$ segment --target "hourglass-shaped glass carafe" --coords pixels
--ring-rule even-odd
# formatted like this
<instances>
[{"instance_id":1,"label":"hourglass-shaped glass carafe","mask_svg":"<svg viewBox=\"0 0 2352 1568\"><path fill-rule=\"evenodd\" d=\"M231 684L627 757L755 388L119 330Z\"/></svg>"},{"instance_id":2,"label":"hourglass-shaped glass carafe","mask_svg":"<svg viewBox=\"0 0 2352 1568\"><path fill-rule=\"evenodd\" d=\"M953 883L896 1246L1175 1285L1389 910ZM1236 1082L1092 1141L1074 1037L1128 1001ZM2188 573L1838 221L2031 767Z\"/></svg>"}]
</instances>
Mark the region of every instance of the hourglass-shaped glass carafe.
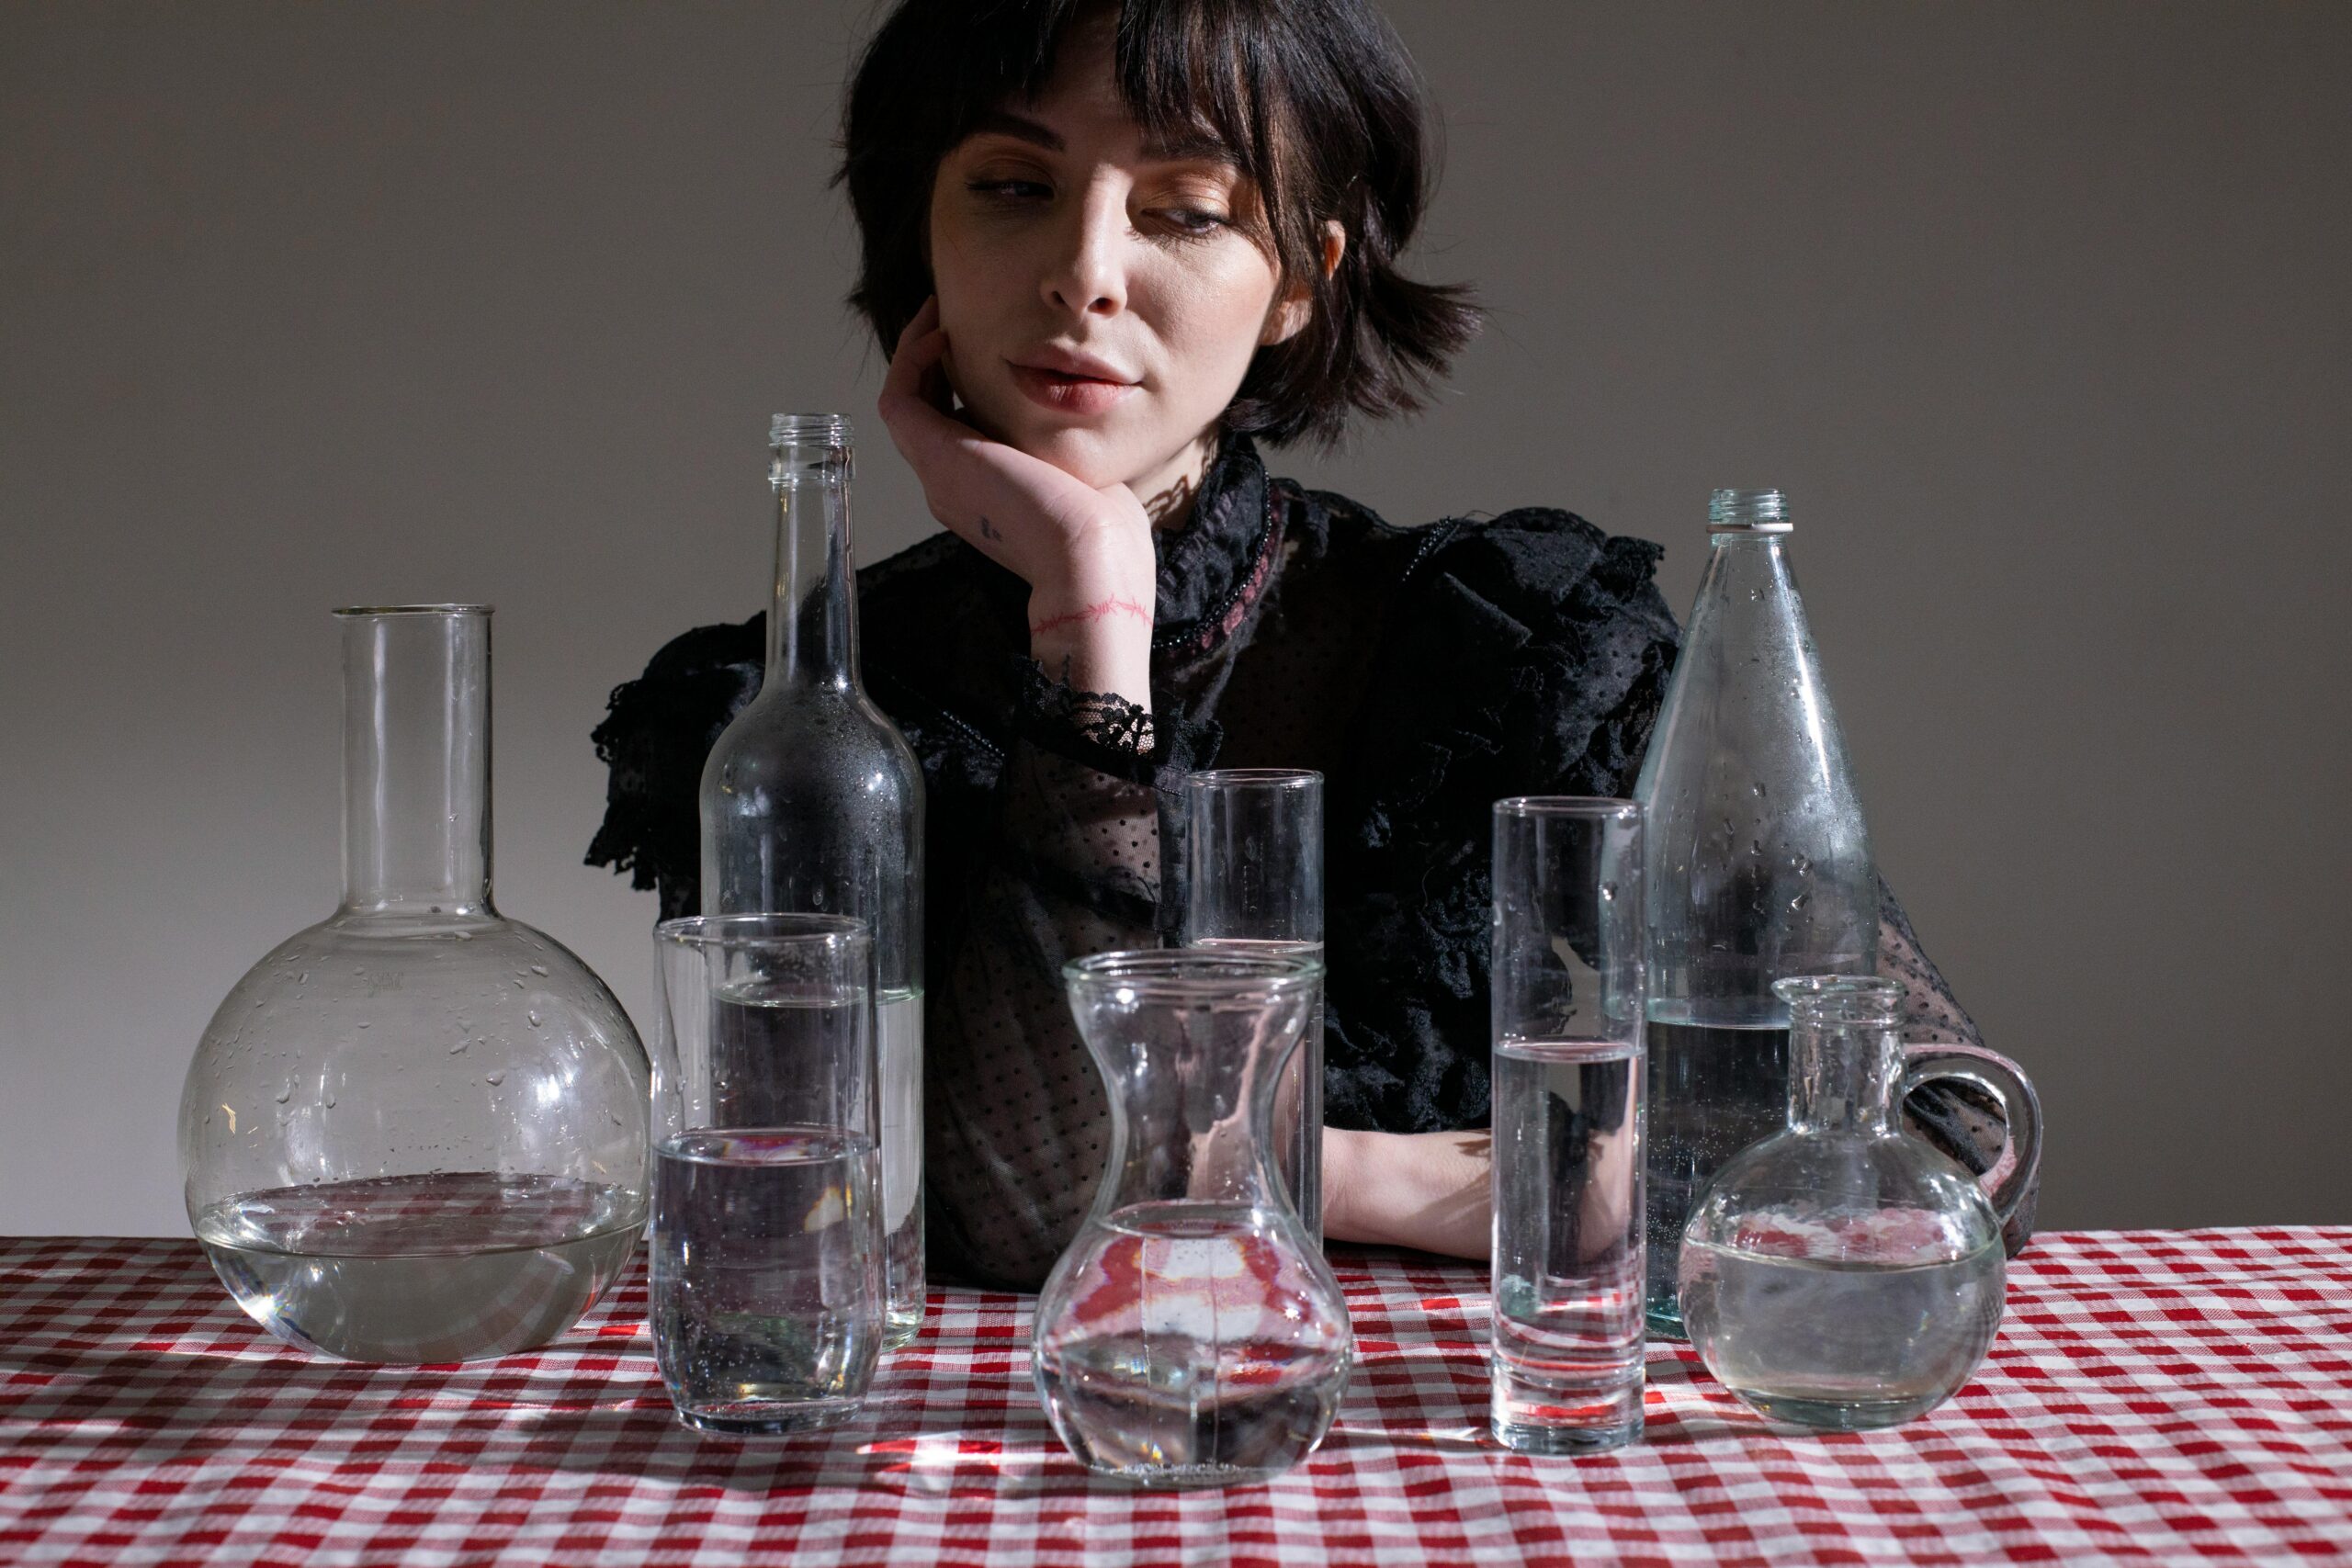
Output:
<instances>
[{"instance_id":1,"label":"hourglass-shaped glass carafe","mask_svg":"<svg viewBox=\"0 0 2352 1568\"><path fill-rule=\"evenodd\" d=\"M1321 964L1313 958L1194 949L1102 954L1069 964L1064 973L1076 1021L1103 1077L1113 1110L1113 1149L1093 1209L1048 1280L1038 1303L1033 1351L1040 1396L1061 1440L1091 1468L1157 1486L1199 1486L1261 1481L1287 1470L1317 1447L1335 1416L1352 1361L1352 1334L1341 1292L1268 1161L1282 1092L1282 1067L1298 1045L1319 989Z\"/></svg>"}]
</instances>

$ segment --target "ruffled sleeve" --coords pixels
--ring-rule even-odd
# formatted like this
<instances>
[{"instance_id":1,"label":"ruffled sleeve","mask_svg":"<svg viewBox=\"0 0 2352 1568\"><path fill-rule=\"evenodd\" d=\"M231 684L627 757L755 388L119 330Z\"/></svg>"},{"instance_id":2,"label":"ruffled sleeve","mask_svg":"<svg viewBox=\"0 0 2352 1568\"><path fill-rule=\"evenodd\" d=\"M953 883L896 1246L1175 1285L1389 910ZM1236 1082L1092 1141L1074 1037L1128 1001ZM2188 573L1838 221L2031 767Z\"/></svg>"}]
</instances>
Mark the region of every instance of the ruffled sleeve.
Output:
<instances>
[{"instance_id":1,"label":"ruffled sleeve","mask_svg":"<svg viewBox=\"0 0 2352 1568\"><path fill-rule=\"evenodd\" d=\"M745 622L696 628L674 638L656 654L642 675L614 689L605 717L591 734L597 755L608 769L606 814L585 855L586 863L628 873L636 889L658 888L662 919L695 913L698 906L699 851L698 790L702 767L719 734L741 708L755 695L763 677L764 615Z\"/></svg>"},{"instance_id":2,"label":"ruffled sleeve","mask_svg":"<svg viewBox=\"0 0 2352 1568\"><path fill-rule=\"evenodd\" d=\"M1331 989L1327 1019L1327 1121L1335 1125L1410 1133L1484 1123L1488 1109L1489 836L1492 802L1517 794L1622 795L1630 791L1678 647L1676 626L1653 581L1658 546L1610 536L1566 511L1525 508L1490 520L1439 523L1419 540L1403 585L1391 605L1335 793L1327 935Z\"/></svg>"}]
</instances>

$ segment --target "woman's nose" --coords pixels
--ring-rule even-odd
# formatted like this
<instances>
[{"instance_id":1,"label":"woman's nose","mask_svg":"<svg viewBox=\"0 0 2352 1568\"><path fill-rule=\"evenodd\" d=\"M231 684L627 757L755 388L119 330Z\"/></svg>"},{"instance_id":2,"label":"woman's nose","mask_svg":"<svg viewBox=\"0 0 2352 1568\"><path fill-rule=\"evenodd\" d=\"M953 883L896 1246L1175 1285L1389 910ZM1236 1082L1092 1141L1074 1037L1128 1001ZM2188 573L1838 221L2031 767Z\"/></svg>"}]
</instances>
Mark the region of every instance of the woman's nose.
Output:
<instances>
[{"instance_id":1,"label":"woman's nose","mask_svg":"<svg viewBox=\"0 0 2352 1568\"><path fill-rule=\"evenodd\" d=\"M1079 316L1115 315L1125 308L1126 286L1123 251L1131 229L1123 194L1100 183L1089 188L1083 199L1070 208L1070 220L1057 239L1057 251L1043 286L1047 303Z\"/></svg>"}]
</instances>

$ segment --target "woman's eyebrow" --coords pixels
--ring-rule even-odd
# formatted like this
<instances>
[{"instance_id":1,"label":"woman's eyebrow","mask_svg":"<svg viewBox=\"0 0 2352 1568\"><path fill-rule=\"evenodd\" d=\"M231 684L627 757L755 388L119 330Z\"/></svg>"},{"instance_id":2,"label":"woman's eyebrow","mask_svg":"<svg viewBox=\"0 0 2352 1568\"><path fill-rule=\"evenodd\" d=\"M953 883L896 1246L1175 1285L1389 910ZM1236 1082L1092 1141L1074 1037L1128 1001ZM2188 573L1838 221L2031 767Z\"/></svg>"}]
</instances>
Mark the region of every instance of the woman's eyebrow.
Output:
<instances>
[{"instance_id":1,"label":"woman's eyebrow","mask_svg":"<svg viewBox=\"0 0 2352 1568\"><path fill-rule=\"evenodd\" d=\"M1004 135L1036 145L1046 150L1059 152L1066 150L1066 143L1061 136L1042 123L1003 109L991 109L982 113L974 123L969 135L990 133Z\"/></svg>"},{"instance_id":2,"label":"woman's eyebrow","mask_svg":"<svg viewBox=\"0 0 2352 1568\"><path fill-rule=\"evenodd\" d=\"M1199 161L1235 164L1239 164L1228 143L1207 129L1193 128L1163 132L1147 131L1141 148L1146 157L1160 161ZM1064 137L1041 122L1001 107L981 112L967 135L998 134L1018 140L1057 153L1068 150Z\"/></svg>"},{"instance_id":3,"label":"woman's eyebrow","mask_svg":"<svg viewBox=\"0 0 2352 1568\"><path fill-rule=\"evenodd\" d=\"M1193 129L1169 132L1147 132L1142 144L1145 156L1169 161L1200 161L1238 164L1238 161L1230 146L1221 138L1205 130Z\"/></svg>"}]
</instances>

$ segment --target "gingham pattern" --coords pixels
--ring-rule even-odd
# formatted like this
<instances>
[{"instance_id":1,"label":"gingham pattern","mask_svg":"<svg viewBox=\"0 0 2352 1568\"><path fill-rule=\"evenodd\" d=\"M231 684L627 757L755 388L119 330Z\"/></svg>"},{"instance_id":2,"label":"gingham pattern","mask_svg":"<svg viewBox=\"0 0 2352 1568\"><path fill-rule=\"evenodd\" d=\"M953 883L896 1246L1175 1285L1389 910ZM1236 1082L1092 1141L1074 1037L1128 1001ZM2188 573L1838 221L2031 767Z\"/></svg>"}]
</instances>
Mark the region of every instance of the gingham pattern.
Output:
<instances>
[{"instance_id":1,"label":"gingham pattern","mask_svg":"<svg viewBox=\"0 0 2352 1568\"><path fill-rule=\"evenodd\" d=\"M1219 1493L1148 1494L1088 1478L1052 1438L1029 1384L1026 1302L1007 1295L941 1292L922 1338L889 1359L863 1424L831 1437L745 1442L697 1438L672 1423L648 1349L641 1271L552 1349L461 1368L389 1371L315 1359L277 1345L236 1313L190 1244L61 1239L0 1242L0 1562L182 1563L1526 1563L2254 1560L2352 1562L2352 1228L2045 1235L2010 1274L2008 1315L1986 1371L1933 1416L1890 1432L1844 1437L1775 1434L1712 1384L1679 1347L1652 1348L1645 1443L1598 1459L1538 1461L1498 1451L1485 1439L1482 1271L1384 1254L1340 1256L1362 1359L1340 1420L1316 1457L1273 1485Z\"/></svg>"}]
</instances>

